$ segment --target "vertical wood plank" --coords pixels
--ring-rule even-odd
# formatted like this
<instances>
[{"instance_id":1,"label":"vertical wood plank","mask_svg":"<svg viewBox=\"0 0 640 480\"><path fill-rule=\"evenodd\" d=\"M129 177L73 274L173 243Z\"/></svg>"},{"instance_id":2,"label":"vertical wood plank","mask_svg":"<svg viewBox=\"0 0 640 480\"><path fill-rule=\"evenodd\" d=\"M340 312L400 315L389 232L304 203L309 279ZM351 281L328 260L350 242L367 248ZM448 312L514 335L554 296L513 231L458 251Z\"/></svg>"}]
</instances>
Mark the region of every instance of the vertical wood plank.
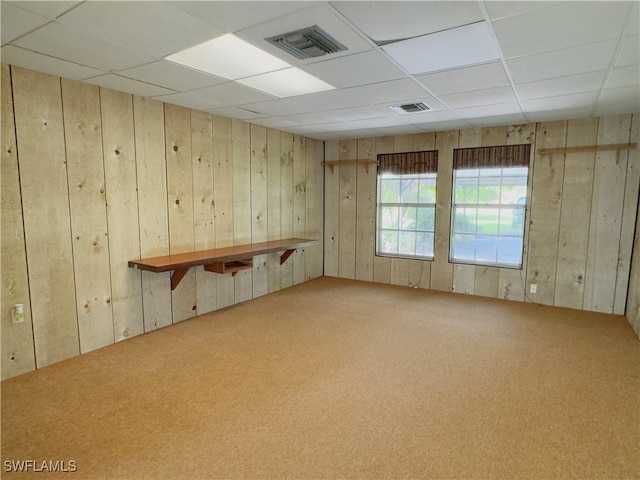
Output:
<instances>
[{"instance_id":1,"label":"vertical wood plank","mask_svg":"<svg viewBox=\"0 0 640 480\"><path fill-rule=\"evenodd\" d=\"M251 242L251 162L250 129L249 124L237 119L232 119L233 187L233 239L234 245L243 245ZM253 295L252 276L252 270L248 269L238 272L235 276L235 304L251 299Z\"/></svg>"},{"instance_id":2,"label":"vertical wood plank","mask_svg":"<svg viewBox=\"0 0 640 480\"><path fill-rule=\"evenodd\" d=\"M62 79L62 99L64 107L63 113L67 158L67 167L72 235L80 352L84 353L114 343L114 332L112 307L106 207L106 203L99 88L83 83Z\"/></svg>"},{"instance_id":3,"label":"vertical wood plank","mask_svg":"<svg viewBox=\"0 0 640 480\"><path fill-rule=\"evenodd\" d=\"M354 164L340 165L339 172L339 187L340 197L339 214L340 218L339 237L339 246L338 271L339 277L354 279L355 275L356 249L356 207L357 185L357 170ZM339 143L339 160L355 160L357 155L357 140L341 140Z\"/></svg>"},{"instance_id":4,"label":"vertical wood plank","mask_svg":"<svg viewBox=\"0 0 640 480\"><path fill-rule=\"evenodd\" d=\"M132 259L140 258L140 240L137 185L136 156L134 134L133 96L101 87L100 92L104 167L107 208L107 217L113 313L113 321L114 337L116 341L143 333L144 329L142 274L138 269L129 268L127 262Z\"/></svg>"},{"instance_id":5,"label":"vertical wood plank","mask_svg":"<svg viewBox=\"0 0 640 480\"><path fill-rule=\"evenodd\" d=\"M588 250L587 277L585 284L584 309L613 314L622 223L628 156L628 151L614 152L603 151L597 152L595 164L593 199L591 212L590 231ZM628 141L631 122L631 117L627 115L600 118L597 144L622 143Z\"/></svg>"},{"instance_id":6,"label":"vertical wood plank","mask_svg":"<svg viewBox=\"0 0 640 480\"><path fill-rule=\"evenodd\" d=\"M211 249L215 247L215 207L214 184L213 147L213 115L191 109L191 139L193 186L194 243L195 250ZM201 266L195 269L196 281L196 301L197 309L194 313L199 315L216 310L217 306L217 276L208 272Z\"/></svg>"},{"instance_id":7,"label":"vertical wood plank","mask_svg":"<svg viewBox=\"0 0 640 480\"><path fill-rule=\"evenodd\" d=\"M294 159L294 145L293 134L282 132L281 135L281 205L281 230L282 238L289 238L293 237L294 227L294 173L293 169ZM286 288L292 286L294 281L293 270L293 264L290 260L281 265L281 278L282 288Z\"/></svg>"},{"instance_id":8,"label":"vertical wood plank","mask_svg":"<svg viewBox=\"0 0 640 480\"><path fill-rule=\"evenodd\" d=\"M340 203L339 181L340 175L340 166L336 165L332 168L324 167L325 188L324 199L324 272L326 276L338 277L339 273L339 241L340 235L339 231L340 219L339 211ZM339 143L336 139L325 142L325 161L334 161L339 159Z\"/></svg>"},{"instance_id":9,"label":"vertical wood plank","mask_svg":"<svg viewBox=\"0 0 640 480\"><path fill-rule=\"evenodd\" d=\"M637 148L627 152L627 169L623 207L616 283L616 289L613 312L614 314L623 315L625 311L629 281L635 224L638 212L638 198L640 186L640 155ZM629 143L638 143L640 139L640 131L637 114L631 117Z\"/></svg>"},{"instance_id":10,"label":"vertical wood plank","mask_svg":"<svg viewBox=\"0 0 640 480\"><path fill-rule=\"evenodd\" d=\"M553 306L554 298L559 235L559 229L564 171L564 158L561 154L539 156L536 151L541 148L562 147L566 145L566 137L567 121L562 121L537 124L537 128L535 150L536 148L535 167L533 173L527 277L526 288L532 283L537 284L537 294L528 293L527 298L534 302Z\"/></svg>"},{"instance_id":11,"label":"vertical wood plank","mask_svg":"<svg viewBox=\"0 0 640 480\"><path fill-rule=\"evenodd\" d=\"M267 177L268 189L267 208L268 212L267 229L267 237L268 241L281 239L281 211L280 207L281 197L281 145L280 132L274 129L267 129L267 166L268 172ZM268 281L269 292L279 291L282 287L281 267L279 261L280 256L277 252L267 255Z\"/></svg>"},{"instance_id":12,"label":"vertical wood plank","mask_svg":"<svg viewBox=\"0 0 640 480\"><path fill-rule=\"evenodd\" d=\"M194 209L191 134L191 113L189 109L169 104L164 104L165 128L165 149L167 176L167 206L169 222L169 254L185 253L194 251L195 244L194 235ZM172 299L173 322L176 323L192 317L196 314L197 309L196 298L196 269L190 269L181 281L175 290L171 291Z\"/></svg>"},{"instance_id":13,"label":"vertical wood plank","mask_svg":"<svg viewBox=\"0 0 640 480\"><path fill-rule=\"evenodd\" d=\"M391 260L391 283L396 285L409 286L409 280L411 260L403 258L395 258L394 256ZM404 135L396 135L394 138L394 153L401 153L414 151L412 134L406 134Z\"/></svg>"},{"instance_id":14,"label":"vertical wood plank","mask_svg":"<svg viewBox=\"0 0 640 480\"><path fill-rule=\"evenodd\" d=\"M136 164L137 170L141 257L149 257L169 254L169 230L167 206L168 201L165 151L164 118L163 103L134 95L133 100L135 132ZM155 273L142 271L144 322L146 332L172 324L172 312L170 282L170 273ZM116 330L116 340L121 340L133 334L128 328L120 332Z\"/></svg>"},{"instance_id":15,"label":"vertical wood plank","mask_svg":"<svg viewBox=\"0 0 640 480\"><path fill-rule=\"evenodd\" d=\"M251 156L251 176L250 180L251 208L251 243L267 242L268 234L268 197L267 184L268 180L267 163L267 133L265 127L250 125ZM252 277L253 298L268 294L268 282L267 255L255 256Z\"/></svg>"},{"instance_id":16,"label":"vertical wood plank","mask_svg":"<svg viewBox=\"0 0 640 480\"><path fill-rule=\"evenodd\" d=\"M293 204L294 222L294 237L301 238L305 236L306 232L306 162L305 158L306 146L306 138L295 134L294 139L294 159L293 172L294 194ZM293 278L294 284L303 283L306 279L306 247L295 251L290 261L293 260Z\"/></svg>"},{"instance_id":17,"label":"vertical wood plank","mask_svg":"<svg viewBox=\"0 0 640 480\"><path fill-rule=\"evenodd\" d=\"M318 140L307 139L306 144L306 237L320 241L318 245L313 246L306 248L306 279L308 280L322 276L323 272L323 221L322 214L323 210L322 206L323 196L323 155L322 142Z\"/></svg>"},{"instance_id":18,"label":"vertical wood plank","mask_svg":"<svg viewBox=\"0 0 640 480\"><path fill-rule=\"evenodd\" d=\"M443 291L453 291L453 264L449 263L450 225L453 169L453 149L458 147L459 131L436 132L436 147L439 151L438 162L437 193L436 218L436 226L434 252L435 257L431 269L431 289Z\"/></svg>"},{"instance_id":19,"label":"vertical wood plank","mask_svg":"<svg viewBox=\"0 0 640 480\"><path fill-rule=\"evenodd\" d=\"M595 153L582 152L580 153L567 153L565 157L564 175L559 238L555 298L554 305L558 306L581 309L583 304L584 288L592 197ZM589 119L569 120L567 128L567 147L585 145L595 145L597 140L598 118Z\"/></svg>"},{"instance_id":20,"label":"vertical wood plank","mask_svg":"<svg viewBox=\"0 0 640 480\"><path fill-rule=\"evenodd\" d=\"M636 222L636 227L634 245L632 256L632 264L630 273L628 294L626 308L626 316L637 336L640 337L640 215L638 215ZM634 114L633 123L637 122L637 116ZM637 207L640 211L640 201Z\"/></svg>"},{"instance_id":21,"label":"vertical wood plank","mask_svg":"<svg viewBox=\"0 0 640 480\"><path fill-rule=\"evenodd\" d=\"M3 380L35 369L35 358L31 309L31 301L27 273L27 264L23 220L23 214L18 163L10 69L9 65L1 65L1 106L0 119L1 151L0 226L2 251L0 271L1 297L2 312L1 317L1 348L2 356L0 364L2 368L1 376ZM24 304L24 323L12 324L13 306L17 303Z\"/></svg>"},{"instance_id":22,"label":"vertical wood plank","mask_svg":"<svg viewBox=\"0 0 640 480\"><path fill-rule=\"evenodd\" d=\"M375 256L376 218L376 206L377 170L375 164L357 165L357 188L356 211L356 262L355 279L366 281L373 281L373 264ZM358 139L357 148L357 158L364 159L376 160L375 143L375 138Z\"/></svg>"},{"instance_id":23,"label":"vertical wood plank","mask_svg":"<svg viewBox=\"0 0 640 480\"><path fill-rule=\"evenodd\" d=\"M232 144L232 132L231 119L213 115L213 149L214 171L215 235L216 249L234 245L233 171ZM218 275L216 280L217 284L217 300L219 309L235 303L235 279L230 275Z\"/></svg>"},{"instance_id":24,"label":"vertical wood plank","mask_svg":"<svg viewBox=\"0 0 640 480\"><path fill-rule=\"evenodd\" d=\"M374 282L387 284L391 283L391 257L375 256L373 264L374 274ZM387 136L385 137L377 137L375 146L376 150L376 156L379 154L390 153L394 152L394 136ZM374 247L377 251L377 246L375 246L376 239L374 236ZM376 199L377 197L377 183L376 185Z\"/></svg>"},{"instance_id":25,"label":"vertical wood plank","mask_svg":"<svg viewBox=\"0 0 640 480\"><path fill-rule=\"evenodd\" d=\"M410 276L409 285L420 288L430 289L431 267L432 261L415 260L411 262L410 271ZM435 132L429 133L413 134L413 147L415 151L429 151L435 149Z\"/></svg>"},{"instance_id":26,"label":"vertical wood plank","mask_svg":"<svg viewBox=\"0 0 640 480\"><path fill-rule=\"evenodd\" d=\"M66 162L60 78L18 68L12 66L12 77L20 175L22 189L23 213L30 287L33 328L37 366L42 367L79 354L78 322L76 308Z\"/></svg>"}]
</instances>

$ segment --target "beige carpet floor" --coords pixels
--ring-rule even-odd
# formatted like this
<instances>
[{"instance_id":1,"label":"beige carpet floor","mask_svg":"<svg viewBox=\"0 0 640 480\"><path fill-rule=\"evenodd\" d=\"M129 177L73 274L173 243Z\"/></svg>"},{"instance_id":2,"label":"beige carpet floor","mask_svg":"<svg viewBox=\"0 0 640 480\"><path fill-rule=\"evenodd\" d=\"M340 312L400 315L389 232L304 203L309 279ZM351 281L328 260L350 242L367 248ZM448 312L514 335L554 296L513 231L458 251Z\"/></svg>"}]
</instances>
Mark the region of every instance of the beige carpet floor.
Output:
<instances>
[{"instance_id":1,"label":"beige carpet floor","mask_svg":"<svg viewBox=\"0 0 640 480\"><path fill-rule=\"evenodd\" d=\"M235 478L456 479L623 479L640 478L640 343L623 317L329 278L323 278L151 333L2 382L2 478L161 479ZM7 461L34 460L40 470L43 462L75 462L75 473L7 473Z\"/></svg>"}]
</instances>

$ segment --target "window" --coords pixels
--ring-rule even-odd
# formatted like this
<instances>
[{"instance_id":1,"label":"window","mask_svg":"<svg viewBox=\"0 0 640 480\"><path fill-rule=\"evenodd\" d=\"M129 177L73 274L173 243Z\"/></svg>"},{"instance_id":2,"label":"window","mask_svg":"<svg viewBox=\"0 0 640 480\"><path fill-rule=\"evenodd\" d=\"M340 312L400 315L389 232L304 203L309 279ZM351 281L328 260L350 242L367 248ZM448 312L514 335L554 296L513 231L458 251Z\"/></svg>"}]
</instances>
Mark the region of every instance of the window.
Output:
<instances>
[{"instance_id":1,"label":"window","mask_svg":"<svg viewBox=\"0 0 640 480\"><path fill-rule=\"evenodd\" d=\"M437 151L378 155L378 186L376 255L432 259L434 249L437 156Z\"/></svg>"},{"instance_id":2,"label":"window","mask_svg":"<svg viewBox=\"0 0 640 480\"><path fill-rule=\"evenodd\" d=\"M530 145L522 145L460 149L454 150L454 181L450 260L455 263L465 263L513 268L522 268L529 157Z\"/></svg>"}]
</instances>

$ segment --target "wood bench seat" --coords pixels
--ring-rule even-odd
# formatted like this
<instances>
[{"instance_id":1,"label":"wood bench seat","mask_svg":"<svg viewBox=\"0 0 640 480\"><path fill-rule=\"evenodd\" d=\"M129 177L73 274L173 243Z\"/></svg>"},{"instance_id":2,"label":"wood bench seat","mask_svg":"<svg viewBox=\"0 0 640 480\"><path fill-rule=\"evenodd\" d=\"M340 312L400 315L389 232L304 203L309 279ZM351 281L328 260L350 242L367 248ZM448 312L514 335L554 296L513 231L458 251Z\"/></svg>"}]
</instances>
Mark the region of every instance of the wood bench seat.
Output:
<instances>
[{"instance_id":1,"label":"wood bench seat","mask_svg":"<svg viewBox=\"0 0 640 480\"><path fill-rule=\"evenodd\" d=\"M253 257L260 255L277 252L283 252L280 257L281 266L296 249L318 244L317 240L297 238L279 240L199 251L133 260L128 261L128 266L152 272L162 272L173 271L171 278L171 289L174 290L191 267L203 265L206 271L222 274L230 273L234 275L239 271L253 267Z\"/></svg>"}]
</instances>

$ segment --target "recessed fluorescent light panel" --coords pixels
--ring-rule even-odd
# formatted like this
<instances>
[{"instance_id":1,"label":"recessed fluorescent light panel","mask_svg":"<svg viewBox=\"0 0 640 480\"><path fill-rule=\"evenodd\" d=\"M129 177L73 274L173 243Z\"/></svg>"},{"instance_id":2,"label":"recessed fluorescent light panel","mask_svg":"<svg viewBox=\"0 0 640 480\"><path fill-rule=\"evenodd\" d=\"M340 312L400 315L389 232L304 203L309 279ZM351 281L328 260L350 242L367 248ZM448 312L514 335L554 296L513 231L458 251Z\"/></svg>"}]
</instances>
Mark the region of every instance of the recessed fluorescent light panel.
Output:
<instances>
[{"instance_id":1,"label":"recessed fluorescent light panel","mask_svg":"<svg viewBox=\"0 0 640 480\"><path fill-rule=\"evenodd\" d=\"M288 63L258 48L231 34L227 34L166 57L170 61L217 76L232 80L260 74L276 70L291 67Z\"/></svg>"},{"instance_id":2,"label":"recessed fluorescent light panel","mask_svg":"<svg viewBox=\"0 0 640 480\"><path fill-rule=\"evenodd\" d=\"M335 87L297 68L294 67L238 80L238 83L254 88L278 97L288 97L298 95L314 93L334 89Z\"/></svg>"}]
</instances>

